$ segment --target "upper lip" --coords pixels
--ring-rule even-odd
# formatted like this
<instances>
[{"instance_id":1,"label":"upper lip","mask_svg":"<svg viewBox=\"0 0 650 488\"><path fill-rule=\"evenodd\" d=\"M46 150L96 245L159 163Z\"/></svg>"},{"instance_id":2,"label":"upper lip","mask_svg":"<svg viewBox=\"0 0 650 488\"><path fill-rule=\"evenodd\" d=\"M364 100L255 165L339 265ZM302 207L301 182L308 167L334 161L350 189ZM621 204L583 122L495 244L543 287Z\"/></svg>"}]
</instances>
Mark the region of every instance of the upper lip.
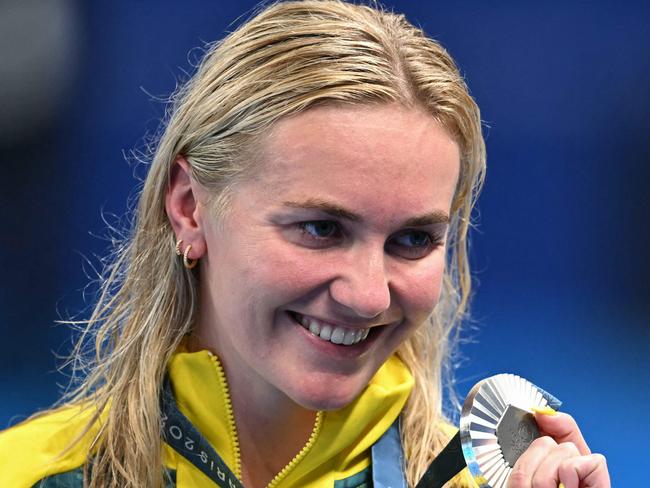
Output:
<instances>
[{"instance_id":1,"label":"upper lip","mask_svg":"<svg viewBox=\"0 0 650 488\"><path fill-rule=\"evenodd\" d=\"M368 323L366 322L353 322L328 319L323 318L310 314L294 311L290 312L306 318L312 319L338 327L357 330L360 329L364 330L379 326L388 325L395 322Z\"/></svg>"}]
</instances>

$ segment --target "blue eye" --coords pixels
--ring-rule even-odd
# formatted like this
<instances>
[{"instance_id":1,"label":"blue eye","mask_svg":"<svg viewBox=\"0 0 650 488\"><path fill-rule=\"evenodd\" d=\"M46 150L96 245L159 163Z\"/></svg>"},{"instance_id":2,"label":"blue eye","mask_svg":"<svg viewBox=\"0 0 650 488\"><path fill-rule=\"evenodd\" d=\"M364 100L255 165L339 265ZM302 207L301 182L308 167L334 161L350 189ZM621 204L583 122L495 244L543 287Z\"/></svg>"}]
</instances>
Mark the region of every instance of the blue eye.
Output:
<instances>
[{"instance_id":1,"label":"blue eye","mask_svg":"<svg viewBox=\"0 0 650 488\"><path fill-rule=\"evenodd\" d=\"M325 239L339 236L340 231L337 224L332 221L322 220L320 221L309 221L300 223L303 232L317 239Z\"/></svg>"},{"instance_id":2,"label":"blue eye","mask_svg":"<svg viewBox=\"0 0 650 488\"><path fill-rule=\"evenodd\" d=\"M427 232L415 230L407 230L390 238L385 245L386 251L392 254L397 255L406 259L420 259L430 254L437 245L441 244L441 240L434 238Z\"/></svg>"},{"instance_id":3,"label":"blue eye","mask_svg":"<svg viewBox=\"0 0 650 488\"><path fill-rule=\"evenodd\" d=\"M417 231L410 231L410 232L402 234L396 237L395 240L398 244L403 245L409 247L424 247L430 245L432 240L430 235L425 232Z\"/></svg>"}]
</instances>

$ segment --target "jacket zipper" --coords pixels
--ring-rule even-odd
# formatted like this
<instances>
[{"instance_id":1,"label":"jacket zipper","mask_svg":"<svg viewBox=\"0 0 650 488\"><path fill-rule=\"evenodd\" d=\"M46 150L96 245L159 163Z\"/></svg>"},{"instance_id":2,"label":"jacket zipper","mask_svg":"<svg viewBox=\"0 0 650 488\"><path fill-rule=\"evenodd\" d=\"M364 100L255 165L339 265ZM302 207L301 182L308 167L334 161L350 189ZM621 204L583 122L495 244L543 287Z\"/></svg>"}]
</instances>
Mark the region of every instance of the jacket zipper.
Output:
<instances>
[{"instance_id":1,"label":"jacket zipper","mask_svg":"<svg viewBox=\"0 0 650 488\"><path fill-rule=\"evenodd\" d=\"M273 478L266 488L275 488L306 455L311 449L315 443L321 431L323 416L323 411L318 411L316 417L315 423L310 436L307 442L294 458Z\"/></svg>"},{"instance_id":2,"label":"jacket zipper","mask_svg":"<svg viewBox=\"0 0 650 488\"><path fill-rule=\"evenodd\" d=\"M233 471L236 476L241 480L241 457L236 425L227 379L223 368L218 358L210 352L210 356L213 361L223 388L231 443L235 459L235 465ZM275 488L306 455L311 449L315 443L321 431L323 418L323 412L318 410L310 437L302 448L293 458L271 481L266 488Z\"/></svg>"},{"instance_id":3,"label":"jacket zipper","mask_svg":"<svg viewBox=\"0 0 650 488\"><path fill-rule=\"evenodd\" d=\"M240 450L234 414L232 406L228 383L225 372L218 358L210 352L210 356L215 366L224 392L224 398L226 409L229 434L230 434L230 441L233 451L235 461L235 465L233 471L237 478L241 480L241 461Z\"/></svg>"}]
</instances>

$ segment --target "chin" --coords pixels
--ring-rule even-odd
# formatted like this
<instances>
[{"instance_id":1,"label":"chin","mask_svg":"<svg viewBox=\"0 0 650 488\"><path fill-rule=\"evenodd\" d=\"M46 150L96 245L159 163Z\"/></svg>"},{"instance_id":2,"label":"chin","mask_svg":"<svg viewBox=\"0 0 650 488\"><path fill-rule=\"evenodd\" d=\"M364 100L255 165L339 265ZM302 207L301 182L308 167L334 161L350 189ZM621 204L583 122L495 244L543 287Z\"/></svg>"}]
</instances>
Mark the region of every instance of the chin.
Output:
<instances>
[{"instance_id":1,"label":"chin","mask_svg":"<svg viewBox=\"0 0 650 488\"><path fill-rule=\"evenodd\" d=\"M355 398L330 398L314 399L309 399L306 401L301 403L301 406L309 410L318 411L335 411L343 408L350 404Z\"/></svg>"},{"instance_id":2,"label":"chin","mask_svg":"<svg viewBox=\"0 0 650 488\"><path fill-rule=\"evenodd\" d=\"M311 410L333 411L346 407L356 399L367 385L367 381L360 384L343 380L326 383L305 385L301 390L291 397L293 401L304 408Z\"/></svg>"}]
</instances>

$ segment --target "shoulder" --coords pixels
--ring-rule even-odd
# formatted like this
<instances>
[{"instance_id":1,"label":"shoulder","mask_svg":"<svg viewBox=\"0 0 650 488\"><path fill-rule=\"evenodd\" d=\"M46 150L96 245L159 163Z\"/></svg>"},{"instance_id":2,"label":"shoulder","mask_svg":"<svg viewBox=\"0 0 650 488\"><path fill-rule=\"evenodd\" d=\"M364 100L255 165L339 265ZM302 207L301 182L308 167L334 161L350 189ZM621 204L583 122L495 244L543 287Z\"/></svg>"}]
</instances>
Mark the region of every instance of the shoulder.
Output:
<instances>
[{"instance_id":1,"label":"shoulder","mask_svg":"<svg viewBox=\"0 0 650 488\"><path fill-rule=\"evenodd\" d=\"M27 420L0 433L0 487L9 486L17 488L37 486L56 488L79 486L83 476L81 468L85 462L95 431L94 427L84 433L95 409L76 406L57 409ZM79 438L79 442L74 442Z\"/></svg>"}]
</instances>

